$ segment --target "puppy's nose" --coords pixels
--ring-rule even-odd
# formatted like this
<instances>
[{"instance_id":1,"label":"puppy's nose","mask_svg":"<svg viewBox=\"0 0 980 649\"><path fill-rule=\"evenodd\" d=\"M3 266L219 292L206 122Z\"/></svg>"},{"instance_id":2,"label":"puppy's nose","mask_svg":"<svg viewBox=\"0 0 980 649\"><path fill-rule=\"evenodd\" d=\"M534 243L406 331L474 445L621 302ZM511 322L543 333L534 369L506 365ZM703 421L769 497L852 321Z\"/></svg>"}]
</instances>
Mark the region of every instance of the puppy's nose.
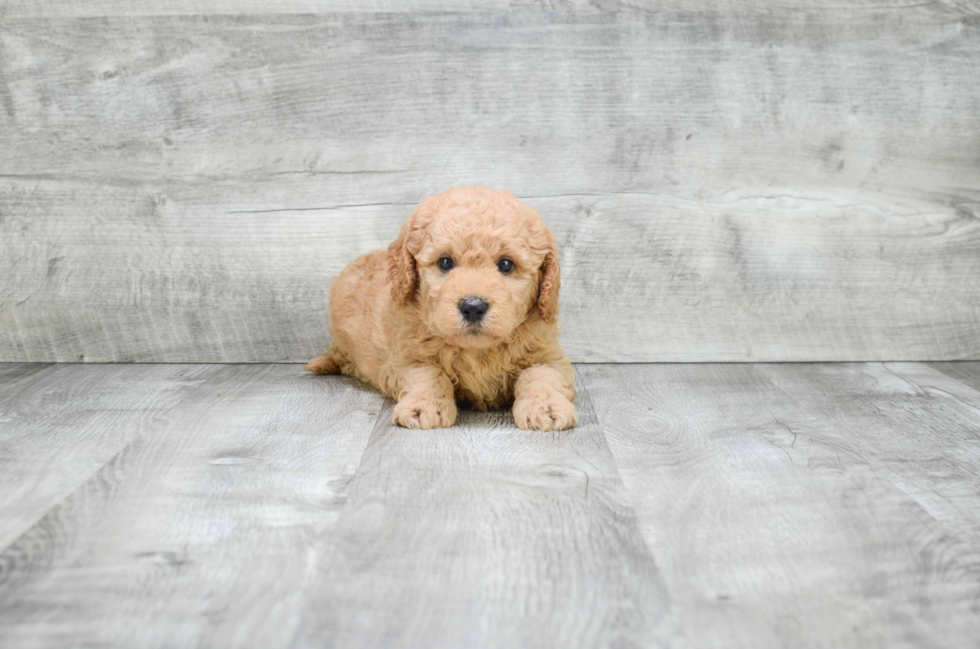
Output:
<instances>
[{"instance_id":1,"label":"puppy's nose","mask_svg":"<svg viewBox=\"0 0 980 649\"><path fill-rule=\"evenodd\" d=\"M474 323L480 322L484 317L490 307L483 299L476 297L464 297L459 304L459 310L463 317L467 322Z\"/></svg>"}]
</instances>

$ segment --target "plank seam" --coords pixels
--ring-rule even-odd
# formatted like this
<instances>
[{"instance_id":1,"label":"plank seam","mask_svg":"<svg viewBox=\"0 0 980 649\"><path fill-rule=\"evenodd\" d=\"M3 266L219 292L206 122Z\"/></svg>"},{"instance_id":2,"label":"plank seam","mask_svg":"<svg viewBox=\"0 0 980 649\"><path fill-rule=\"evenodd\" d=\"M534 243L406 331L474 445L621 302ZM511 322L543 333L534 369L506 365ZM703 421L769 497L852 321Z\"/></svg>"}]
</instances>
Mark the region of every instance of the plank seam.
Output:
<instances>
[{"instance_id":1,"label":"plank seam","mask_svg":"<svg viewBox=\"0 0 980 649\"><path fill-rule=\"evenodd\" d=\"M161 419L183 403L191 395L212 382L214 377L222 366L221 364L199 364L199 366L210 366L213 374L189 391L172 406L160 412L158 416L148 423L144 430L136 435L123 446L104 463L84 478L60 500L53 504L38 515L29 525L25 526L21 533L10 541L7 545L0 547L0 558L4 557L8 550L16 545L44 519L64 504L136 443L144 439L156 429Z\"/></svg>"}]
</instances>

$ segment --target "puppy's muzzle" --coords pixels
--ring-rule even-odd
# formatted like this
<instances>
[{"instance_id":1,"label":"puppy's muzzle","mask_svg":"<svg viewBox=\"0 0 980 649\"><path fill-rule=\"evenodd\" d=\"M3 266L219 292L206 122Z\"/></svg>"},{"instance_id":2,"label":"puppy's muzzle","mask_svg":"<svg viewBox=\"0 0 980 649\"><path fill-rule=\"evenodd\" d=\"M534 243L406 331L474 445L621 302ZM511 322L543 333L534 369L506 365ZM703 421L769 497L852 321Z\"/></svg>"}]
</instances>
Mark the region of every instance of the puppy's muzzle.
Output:
<instances>
[{"instance_id":1,"label":"puppy's muzzle","mask_svg":"<svg viewBox=\"0 0 980 649\"><path fill-rule=\"evenodd\" d=\"M489 309L488 303L482 299L477 297L470 296L462 299L459 304L459 311L465 321L469 323L474 324L481 322Z\"/></svg>"}]
</instances>

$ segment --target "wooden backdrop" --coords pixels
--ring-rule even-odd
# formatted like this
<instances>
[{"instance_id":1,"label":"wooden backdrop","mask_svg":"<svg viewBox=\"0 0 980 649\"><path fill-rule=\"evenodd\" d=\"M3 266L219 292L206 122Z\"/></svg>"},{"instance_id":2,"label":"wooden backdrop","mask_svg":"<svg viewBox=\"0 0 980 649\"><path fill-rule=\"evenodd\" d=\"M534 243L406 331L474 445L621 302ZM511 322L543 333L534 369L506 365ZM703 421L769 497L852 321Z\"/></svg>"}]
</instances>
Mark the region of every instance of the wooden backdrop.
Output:
<instances>
[{"instance_id":1,"label":"wooden backdrop","mask_svg":"<svg viewBox=\"0 0 980 649\"><path fill-rule=\"evenodd\" d=\"M576 361L724 361L980 359L980 2L817 0L810 2L570 1L140 0L0 0L0 361L302 361L324 349L328 279L359 253L389 243L416 201L452 185L479 183L509 189L541 211L559 238L563 267L563 341Z\"/></svg>"}]
</instances>

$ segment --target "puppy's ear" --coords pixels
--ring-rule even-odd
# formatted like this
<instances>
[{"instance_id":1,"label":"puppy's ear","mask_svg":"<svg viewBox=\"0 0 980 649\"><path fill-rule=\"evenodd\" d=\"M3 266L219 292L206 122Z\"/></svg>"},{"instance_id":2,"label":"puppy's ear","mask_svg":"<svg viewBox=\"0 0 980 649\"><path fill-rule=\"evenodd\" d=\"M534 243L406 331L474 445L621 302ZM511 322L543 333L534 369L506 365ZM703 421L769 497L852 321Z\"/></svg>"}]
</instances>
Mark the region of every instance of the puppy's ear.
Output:
<instances>
[{"instance_id":1,"label":"puppy's ear","mask_svg":"<svg viewBox=\"0 0 980 649\"><path fill-rule=\"evenodd\" d=\"M560 272L557 246L554 236L549 232L547 233L548 247L541 269L542 273L537 302L537 307L541 317L546 323L553 323L558 315L559 307Z\"/></svg>"},{"instance_id":2,"label":"puppy's ear","mask_svg":"<svg viewBox=\"0 0 980 649\"><path fill-rule=\"evenodd\" d=\"M389 245L386 257L386 265L387 279L390 284L391 295L397 305L403 306L413 299L418 285L418 277L416 261L409 249L409 244L416 230L416 218L414 213L413 216L403 224L398 238Z\"/></svg>"}]
</instances>

